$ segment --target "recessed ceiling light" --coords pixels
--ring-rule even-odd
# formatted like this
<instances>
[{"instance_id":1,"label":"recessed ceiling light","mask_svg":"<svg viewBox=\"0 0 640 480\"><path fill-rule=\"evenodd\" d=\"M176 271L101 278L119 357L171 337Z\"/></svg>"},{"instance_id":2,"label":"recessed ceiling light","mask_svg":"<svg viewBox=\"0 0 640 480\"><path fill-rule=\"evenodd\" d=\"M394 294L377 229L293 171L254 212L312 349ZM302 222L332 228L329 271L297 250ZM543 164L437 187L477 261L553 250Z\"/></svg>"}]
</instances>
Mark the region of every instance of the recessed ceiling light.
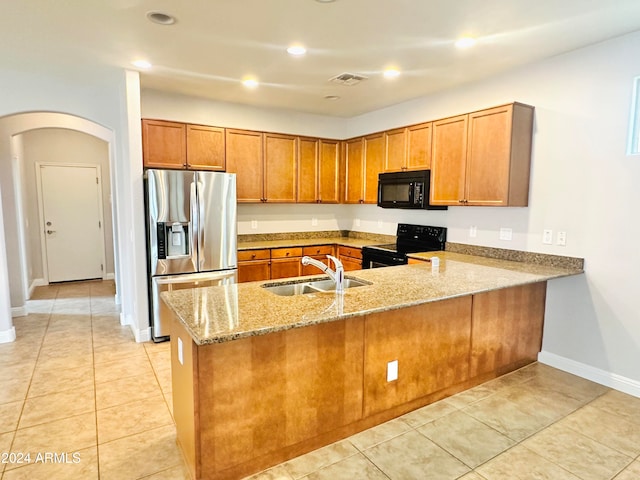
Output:
<instances>
[{"instance_id":1,"label":"recessed ceiling light","mask_svg":"<svg viewBox=\"0 0 640 480\"><path fill-rule=\"evenodd\" d=\"M399 76L400 75L400 71L397 69L393 68L389 68L385 70L383 74L385 78L395 78Z\"/></svg>"},{"instance_id":2,"label":"recessed ceiling light","mask_svg":"<svg viewBox=\"0 0 640 480\"><path fill-rule=\"evenodd\" d=\"M242 84L246 87L251 88L255 88L258 86L258 82L256 79L252 78L244 78L246 79L242 80Z\"/></svg>"},{"instance_id":3,"label":"recessed ceiling light","mask_svg":"<svg viewBox=\"0 0 640 480\"><path fill-rule=\"evenodd\" d=\"M152 11L147 13L147 17L151 22L162 25L172 25L176 23L176 18L171 15L162 12Z\"/></svg>"},{"instance_id":4,"label":"recessed ceiling light","mask_svg":"<svg viewBox=\"0 0 640 480\"><path fill-rule=\"evenodd\" d=\"M149 61L143 60L135 60L137 61L133 61L132 64L137 67L143 69L149 69L153 66L152 65Z\"/></svg>"},{"instance_id":5,"label":"recessed ceiling light","mask_svg":"<svg viewBox=\"0 0 640 480\"><path fill-rule=\"evenodd\" d=\"M306 52L306 48L300 45L293 45L288 48L287 47L287 52L291 55L296 56L300 56L305 54Z\"/></svg>"},{"instance_id":6,"label":"recessed ceiling light","mask_svg":"<svg viewBox=\"0 0 640 480\"><path fill-rule=\"evenodd\" d=\"M338 100L342 97L335 95L326 95L325 94L324 99L332 101L334 101Z\"/></svg>"},{"instance_id":7,"label":"recessed ceiling light","mask_svg":"<svg viewBox=\"0 0 640 480\"><path fill-rule=\"evenodd\" d=\"M471 37L466 36L468 37L462 37L455 42L455 46L459 48L468 48L474 46L476 43L476 39Z\"/></svg>"},{"instance_id":8,"label":"recessed ceiling light","mask_svg":"<svg viewBox=\"0 0 640 480\"><path fill-rule=\"evenodd\" d=\"M332 3L336 1L337 0L316 0L316 2L321 3Z\"/></svg>"}]
</instances>

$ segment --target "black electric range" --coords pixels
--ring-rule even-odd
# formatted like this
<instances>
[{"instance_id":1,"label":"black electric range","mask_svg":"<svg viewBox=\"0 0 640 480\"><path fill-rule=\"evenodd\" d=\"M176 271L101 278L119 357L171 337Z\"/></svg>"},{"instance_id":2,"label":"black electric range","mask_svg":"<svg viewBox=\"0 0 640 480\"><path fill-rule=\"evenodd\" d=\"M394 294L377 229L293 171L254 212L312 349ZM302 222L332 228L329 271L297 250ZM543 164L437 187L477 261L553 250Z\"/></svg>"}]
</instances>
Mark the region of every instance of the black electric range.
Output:
<instances>
[{"instance_id":1,"label":"black electric range","mask_svg":"<svg viewBox=\"0 0 640 480\"><path fill-rule=\"evenodd\" d=\"M397 240L395 244L389 244L365 246L362 249L362 268L364 269L407 264L408 260L407 254L412 253L430 251L440 251L445 249L447 228L443 227L405 224L398 224L397 231Z\"/></svg>"}]
</instances>

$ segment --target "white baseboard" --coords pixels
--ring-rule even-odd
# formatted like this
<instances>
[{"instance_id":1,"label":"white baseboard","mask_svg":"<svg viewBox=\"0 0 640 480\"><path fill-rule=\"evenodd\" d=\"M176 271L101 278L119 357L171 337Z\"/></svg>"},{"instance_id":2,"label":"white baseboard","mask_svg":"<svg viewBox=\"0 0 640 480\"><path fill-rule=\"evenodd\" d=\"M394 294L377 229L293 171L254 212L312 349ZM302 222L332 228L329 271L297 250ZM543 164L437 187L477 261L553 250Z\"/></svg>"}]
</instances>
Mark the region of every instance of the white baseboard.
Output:
<instances>
[{"instance_id":1,"label":"white baseboard","mask_svg":"<svg viewBox=\"0 0 640 480\"><path fill-rule=\"evenodd\" d=\"M635 380L613 373L548 352L543 351L538 354L539 362L581 377L614 389L634 396L640 398L640 381Z\"/></svg>"},{"instance_id":2,"label":"white baseboard","mask_svg":"<svg viewBox=\"0 0 640 480\"><path fill-rule=\"evenodd\" d=\"M104 276L104 280L114 280L115 278L115 277L114 273L108 273Z\"/></svg>"},{"instance_id":3,"label":"white baseboard","mask_svg":"<svg viewBox=\"0 0 640 480\"><path fill-rule=\"evenodd\" d=\"M29 315L27 309L25 304L25 306L17 307L12 307L11 310L11 314L12 318L17 317L21 317Z\"/></svg>"},{"instance_id":4,"label":"white baseboard","mask_svg":"<svg viewBox=\"0 0 640 480\"><path fill-rule=\"evenodd\" d=\"M15 327L12 326L9 330L1 331L0 332L0 344L13 342L16 340L16 336Z\"/></svg>"}]
</instances>

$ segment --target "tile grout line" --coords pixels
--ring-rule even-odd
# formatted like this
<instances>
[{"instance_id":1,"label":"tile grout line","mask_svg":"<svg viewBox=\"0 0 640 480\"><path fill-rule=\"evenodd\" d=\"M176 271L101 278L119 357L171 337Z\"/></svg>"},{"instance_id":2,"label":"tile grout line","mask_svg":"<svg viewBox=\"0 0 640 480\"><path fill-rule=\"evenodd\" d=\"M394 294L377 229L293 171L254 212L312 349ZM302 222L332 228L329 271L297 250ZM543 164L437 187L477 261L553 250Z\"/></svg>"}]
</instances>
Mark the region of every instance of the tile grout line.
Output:
<instances>
[{"instance_id":1,"label":"tile grout line","mask_svg":"<svg viewBox=\"0 0 640 480\"><path fill-rule=\"evenodd\" d=\"M96 465L98 480L101 478L100 463L99 433L98 416L96 373L95 366L96 365L95 358L94 325L93 298L93 293L90 288L90 310L91 332L91 340L92 362L93 379L94 401L94 412L95 434L95 438L96 444L95 448L96 454Z\"/></svg>"}]
</instances>

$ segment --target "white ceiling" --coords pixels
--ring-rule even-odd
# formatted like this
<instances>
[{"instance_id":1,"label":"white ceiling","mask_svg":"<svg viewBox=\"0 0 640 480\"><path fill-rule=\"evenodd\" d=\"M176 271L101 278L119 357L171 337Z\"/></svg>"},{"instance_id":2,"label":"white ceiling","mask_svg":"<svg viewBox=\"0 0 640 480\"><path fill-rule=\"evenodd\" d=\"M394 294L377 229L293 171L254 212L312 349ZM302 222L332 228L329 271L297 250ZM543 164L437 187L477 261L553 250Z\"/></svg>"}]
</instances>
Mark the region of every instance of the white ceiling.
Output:
<instances>
[{"instance_id":1,"label":"white ceiling","mask_svg":"<svg viewBox=\"0 0 640 480\"><path fill-rule=\"evenodd\" d=\"M640 0L337 0L330 4L312 0L15 0L3 2L0 19L0 68L27 68L34 71L44 64L53 64L61 72L73 64L75 68L93 68L97 63L132 69L131 60L148 59L155 67L141 74L142 87L250 105L348 117L477 80L525 64L640 29ZM345 71L369 77L356 86L334 85L327 80ZM145 18L148 11L159 11L176 16L178 22L172 26L155 25ZM465 50L455 49L454 41L462 35L474 35L478 40L475 47ZM292 42L305 45L309 52L302 58L291 57L284 51ZM402 71L401 76L392 80L383 79L382 70L393 65ZM260 86L250 91L239 82L249 74L260 80ZM339 100L325 100L327 94L340 96Z\"/></svg>"}]
</instances>

